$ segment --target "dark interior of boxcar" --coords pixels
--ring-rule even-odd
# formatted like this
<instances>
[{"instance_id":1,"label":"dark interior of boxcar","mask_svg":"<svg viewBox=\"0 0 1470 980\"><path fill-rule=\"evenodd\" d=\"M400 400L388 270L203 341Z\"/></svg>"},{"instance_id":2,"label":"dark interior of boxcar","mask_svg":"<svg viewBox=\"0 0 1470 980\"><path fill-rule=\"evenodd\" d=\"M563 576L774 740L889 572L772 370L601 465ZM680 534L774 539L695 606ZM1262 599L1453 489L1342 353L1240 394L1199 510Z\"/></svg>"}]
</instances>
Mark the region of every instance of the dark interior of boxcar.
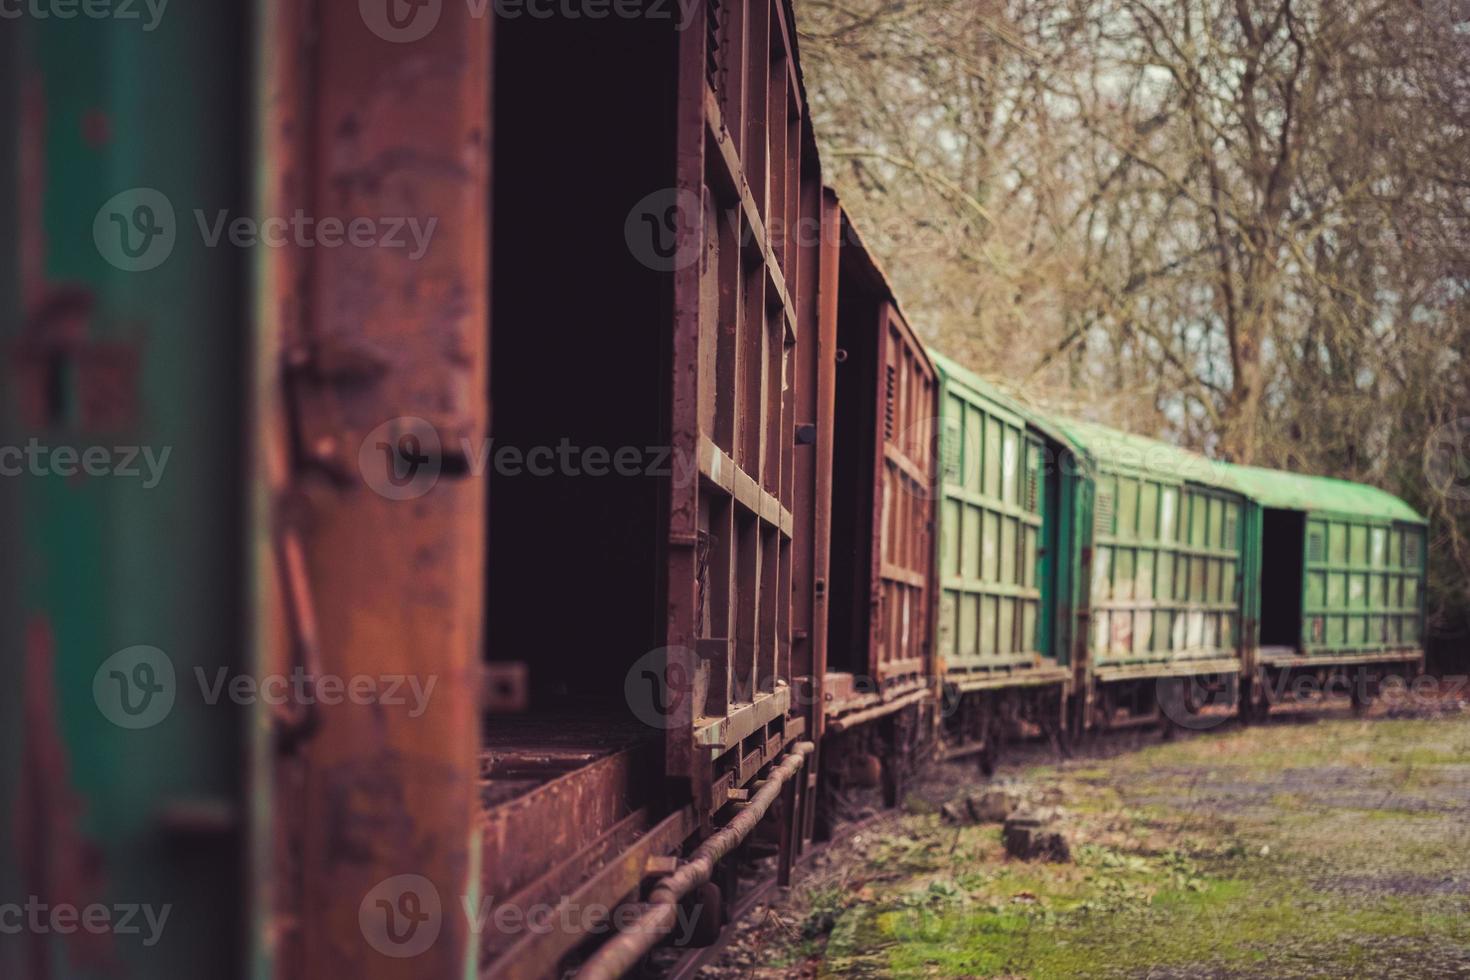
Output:
<instances>
[{"instance_id":1,"label":"dark interior of boxcar","mask_svg":"<svg viewBox=\"0 0 1470 980\"><path fill-rule=\"evenodd\" d=\"M1043 467L1042 508L1043 518L1038 558L1038 583L1042 593L1042 602L1039 610L1036 640L1037 651L1044 656L1056 658L1062 663L1068 662L1066 652L1057 641L1061 578L1060 504L1062 489L1062 473L1058 461L1060 454L1056 444L1048 440L1043 443Z\"/></svg>"},{"instance_id":2,"label":"dark interior of boxcar","mask_svg":"<svg viewBox=\"0 0 1470 980\"><path fill-rule=\"evenodd\" d=\"M673 184L675 32L667 21L610 17L600 20L520 17L497 19L492 274L491 462L486 646L490 660L527 663L533 712L571 703L624 711L623 679L632 661L658 646L664 612L659 569L667 477L645 472L656 464L669 465L656 448L668 445L666 418L672 277L637 262L624 237L625 218L641 197ZM637 449L640 475L582 476L583 470L610 469L607 459L626 446Z\"/></svg>"},{"instance_id":3,"label":"dark interior of boxcar","mask_svg":"<svg viewBox=\"0 0 1470 980\"><path fill-rule=\"evenodd\" d=\"M1262 547L1260 645L1297 648L1300 644L1305 526L1306 516L1301 512L1267 508L1263 513L1263 543Z\"/></svg>"},{"instance_id":4,"label":"dark interior of boxcar","mask_svg":"<svg viewBox=\"0 0 1470 980\"><path fill-rule=\"evenodd\" d=\"M871 606L873 540L870 531L874 504L875 450L872 427L875 423L880 332L877 320L882 302L859 267L844 258L839 272L838 335L839 362L837 366L834 414L828 665L829 670L865 674Z\"/></svg>"}]
</instances>

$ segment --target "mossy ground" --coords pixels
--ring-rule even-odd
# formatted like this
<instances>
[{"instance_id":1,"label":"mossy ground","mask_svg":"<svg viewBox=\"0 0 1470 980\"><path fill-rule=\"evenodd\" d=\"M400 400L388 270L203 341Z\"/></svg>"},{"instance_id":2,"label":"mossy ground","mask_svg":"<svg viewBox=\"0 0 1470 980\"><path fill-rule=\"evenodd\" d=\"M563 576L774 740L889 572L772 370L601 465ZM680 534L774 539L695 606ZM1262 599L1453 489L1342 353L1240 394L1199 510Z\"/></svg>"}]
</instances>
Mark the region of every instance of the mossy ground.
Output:
<instances>
[{"instance_id":1,"label":"mossy ground","mask_svg":"<svg viewBox=\"0 0 1470 980\"><path fill-rule=\"evenodd\" d=\"M982 782L977 774L946 768L900 813L886 815L830 851L787 900L762 911L713 974L725 976L992 977L1470 977L1470 715L1425 720L1337 719L1237 728L1160 743L1109 758L1027 767L1007 774L1032 788L1059 790L1076 861L1068 864L1023 863L1005 858L997 825L949 826L933 812L936 799Z\"/></svg>"}]
</instances>

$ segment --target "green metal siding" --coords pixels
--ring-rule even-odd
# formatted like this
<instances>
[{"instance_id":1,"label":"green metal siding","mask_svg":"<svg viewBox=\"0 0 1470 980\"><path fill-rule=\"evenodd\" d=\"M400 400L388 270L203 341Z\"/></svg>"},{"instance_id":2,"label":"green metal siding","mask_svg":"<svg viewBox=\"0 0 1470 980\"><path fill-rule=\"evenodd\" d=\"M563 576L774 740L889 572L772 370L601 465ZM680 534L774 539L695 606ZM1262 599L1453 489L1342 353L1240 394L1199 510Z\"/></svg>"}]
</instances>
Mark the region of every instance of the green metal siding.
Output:
<instances>
[{"instance_id":1,"label":"green metal siding","mask_svg":"<svg viewBox=\"0 0 1470 980\"><path fill-rule=\"evenodd\" d=\"M194 670L241 672L239 556L242 256L232 247L205 248L192 211L242 213L240 110L242 103L241 8L228 4L172 5L151 32L134 21L38 18L7 25L3 32L25 34L9 67L37 107L32 137L40 172L35 183L4 185L36 204L41 240L26 243L44 295L75 288L93 302L79 345L64 352L58 395L42 420L21 418L14 396L23 367L11 358L3 367L0 446L143 447L170 454L156 486L122 475L24 474L6 489L13 503L2 511L9 558L25 575L6 579L5 662L19 666L14 690L32 685L27 710L42 723L21 730L17 750L35 765L57 756L28 782L5 765L3 796L25 804L29 838L8 821L0 845L31 868L5 877L1 902L39 893L76 904L169 906L170 913L157 944L145 946L141 935L35 935L0 952L0 976L87 978L235 976L242 956L240 807L243 717L227 697L211 705L201 694ZM120 191L154 187L171 199L178 228L171 255L155 269L130 273L105 261L92 237L99 208ZM111 724L94 697L93 678L112 653L137 645L157 646L172 660L177 696L168 716L152 727L133 730ZM109 389L86 383L85 357L119 349L136 353L137 368L114 393L137 406L111 422L89 421L90 405ZM9 252L0 342L8 351L30 313ZM5 112L6 152L14 155L19 124L12 101Z\"/></svg>"},{"instance_id":2,"label":"green metal siding","mask_svg":"<svg viewBox=\"0 0 1470 980\"><path fill-rule=\"evenodd\" d=\"M1096 662L1115 664L1233 656L1236 650L1241 608L1239 582L1243 552L1242 501L1232 494L1197 486L1173 484L1144 474L1105 472L1096 475L1092 593L1092 648Z\"/></svg>"},{"instance_id":3,"label":"green metal siding","mask_svg":"<svg viewBox=\"0 0 1470 980\"><path fill-rule=\"evenodd\" d=\"M1306 523L1301 649L1310 654L1413 648L1419 646L1424 554L1424 530L1414 524L1391 524L1313 515Z\"/></svg>"},{"instance_id":4,"label":"green metal siding","mask_svg":"<svg viewBox=\"0 0 1470 980\"><path fill-rule=\"evenodd\" d=\"M1039 566L1044 455L1040 441L1026 433L1024 422L958 385L945 384L943 399L941 439L940 564L941 589L938 646L949 667L992 666L1033 662L1038 652L1037 631L1041 601Z\"/></svg>"}]
</instances>

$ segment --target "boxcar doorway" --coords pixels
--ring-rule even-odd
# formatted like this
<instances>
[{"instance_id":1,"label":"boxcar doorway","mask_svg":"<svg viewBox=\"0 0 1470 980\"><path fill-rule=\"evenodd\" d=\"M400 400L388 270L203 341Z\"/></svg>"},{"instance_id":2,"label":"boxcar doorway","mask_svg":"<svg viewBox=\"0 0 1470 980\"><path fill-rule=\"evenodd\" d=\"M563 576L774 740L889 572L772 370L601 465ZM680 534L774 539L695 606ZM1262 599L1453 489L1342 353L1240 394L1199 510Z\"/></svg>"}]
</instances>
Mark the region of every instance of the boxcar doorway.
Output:
<instances>
[{"instance_id":1,"label":"boxcar doorway","mask_svg":"<svg viewBox=\"0 0 1470 980\"><path fill-rule=\"evenodd\" d=\"M1301 646L1305 527L1306 515L1298 510L1265 509L1263 513L1261 572L1261 609L1260 646L1265 647L1282 647L1297 649Z\"/></svg>"}]
</instances>

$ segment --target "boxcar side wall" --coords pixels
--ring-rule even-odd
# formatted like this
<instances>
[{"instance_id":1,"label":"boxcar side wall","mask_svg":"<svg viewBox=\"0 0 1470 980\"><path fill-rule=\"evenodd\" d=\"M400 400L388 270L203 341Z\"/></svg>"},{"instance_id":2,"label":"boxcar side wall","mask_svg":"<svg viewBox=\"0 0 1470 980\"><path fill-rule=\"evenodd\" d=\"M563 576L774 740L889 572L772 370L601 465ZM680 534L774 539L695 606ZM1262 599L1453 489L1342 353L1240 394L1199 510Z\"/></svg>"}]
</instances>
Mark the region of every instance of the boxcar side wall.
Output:
<instances>
[{"instance_id":1,"label":"boxcar side wall","mask_svg":"<svg viewBox=\"0 0 1470 980\"><path fill-rule=\"evenodd\" d=\"M1037 666L1040 658L1052 656L1055 623L1046 614L1044 599L1053 599L1046 574L1056 560L1059 537L1055 521L1061 492L1042 440L1028 430L1025 421L962 383L954 374L942 373L943 393L940 400L940 466L938 580L941 588L935 646L948 674L978 673L1005 676L1016 670ZM1052 545L1048 550L1044 532L1050 532Z\"/></svg>"},{"instance_id":2,"label":"boxcar side wall","mask_svg":"<svg viewBox=\"0 0 1470 980\"><path fill-rule=\"evenodd\" d=\"M932 436L937 389L935 373L923 349L894 304L885 302L880 323L882 367L878 381L879 420L874 527L877 538L873 551L874 615L870 625L870 673L887 696L923 683L931 661L931 602L934 595L933 534L934 442Z\"/></svg>"},{"instance_id":3,"label":"boxcar side wall","mask_svg":"<svg viewBox=\"0 0 1470 980\"><path fill-rule=\"evenodd\" d=\"M1241 609L1243 540L1242 498L1231 493L1191 483L1177 483L1152 474L1104 469L1096 475L1097 495L1093 521L1094 545L1091 590L1091 650L1099 670L1147 671L1151 665L1197 664L1201 669L1226 667L1238 658Z\"/></svg>"},{"instance_id":4,"label":"boxcar side wall","mask_svg":"<svg viewBox=\"0 0 1470 980\"><path fill-rule=\"evenodd\" d=\"M1362 654L1419 649L1422 644L1422 601L1424 529L1419 526L1316 513L1308 515L1303 568L1301 651L1309 657L1326 657L1341 653Z\"/></svg>"},{"instance_id":5,"label":"boxcar side wall","mask_svg":"<svg viewBox=\"0 0 1470 980\"><path fill-rule=\"evenodd\" d=\"M796 733L785 719L792 704L791 675L795 404L793 390L802 290L798 229L818 217L819 196L807 190L816 174L802 172L807 118L795 60L794 31L784 2L702 4L679 38L676 175L680 244L690 258L673 269L672 440L675 456L698 461L698 479L672 487L668 521L667 669L692 679L692 695L670 720L666 756L669 776L688 778L700 809L723 803L727 788L744 784Z\"/></svg>"}]
</instances>

